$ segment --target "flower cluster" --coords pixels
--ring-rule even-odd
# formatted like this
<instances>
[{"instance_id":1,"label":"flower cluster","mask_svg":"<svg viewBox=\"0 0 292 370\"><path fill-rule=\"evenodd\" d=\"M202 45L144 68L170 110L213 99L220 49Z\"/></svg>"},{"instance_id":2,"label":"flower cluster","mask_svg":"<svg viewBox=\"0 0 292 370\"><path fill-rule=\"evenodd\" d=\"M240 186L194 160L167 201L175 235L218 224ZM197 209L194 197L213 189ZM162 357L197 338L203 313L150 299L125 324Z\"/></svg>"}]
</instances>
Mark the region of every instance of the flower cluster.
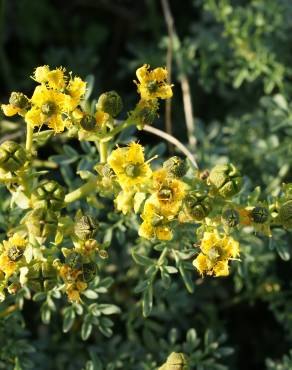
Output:
<instances>
[{"instance_id":1,"label":"flower cluster","mask_svg":"<svg viewBox=\"0 0 292 370\"><path fill-rule=\"evenodd\" d=\"M113 199L116 209L126 215L135 213L140 223L138 231L139 236L150 241L180 244L176 230L189 224L201 250L192 249L192 258L196 255L193 265L201 275L224 276L229 275L229 262L239 258L239 244L231 236L234 231L251 225L258 232L271 236L271 224L280 225L291 230L292 193L290 184L286 186L282 195L270 203L262 201L241 205L237 196L242 188L242 176L233 164L221 164L203 173L188 165L187 161L177 156L170 157L159 167L154 165L156 156L146 160L144 147L136 142L113 148L108 143L119 133L131 125L135 125L139 129L151 124L157 115L160 100L171 98L173 86L167 83L167 72L165 68L150 69L147 64L137 70L137 87L140 98L136 106L122 123L115 118L122 112L123 103L119 95L114 91L105 92L98 97L96 104L89 104L86 95L86 83L79 77L74 77L63 68L51 69L47 66L37 67L32 77L38 84L30 98L19 92L12 93L8 104L2 104L2 111L8 116L21 115L27 123L27 138L25 147L13 141L5 141L0 146L0 180L11 193L11 203L19 208L22 217L18 226L14 225L8 232L9 237L2 242L0 253L0 293L3 300L7 291L13 294L26 285L33 292L57 290L67 295L69 301L82 303L83 298L98 274L98 265L109 256L101 224L89 211L92 204L97 205L105 197ZM88 182L68 193L66 186L55 180L41 178L46 172L35 171L34 164L36 153L34 146L44 125L51 129L49 133L61 133L67 128L72 136L80 140L94 141L99 153L91 168L85 163L86 170L79 171L81 177ZM75 212L68 205L90 194L90 204ZM95 199L98 192L100 199Z\"/></svg>"}]
</instances>

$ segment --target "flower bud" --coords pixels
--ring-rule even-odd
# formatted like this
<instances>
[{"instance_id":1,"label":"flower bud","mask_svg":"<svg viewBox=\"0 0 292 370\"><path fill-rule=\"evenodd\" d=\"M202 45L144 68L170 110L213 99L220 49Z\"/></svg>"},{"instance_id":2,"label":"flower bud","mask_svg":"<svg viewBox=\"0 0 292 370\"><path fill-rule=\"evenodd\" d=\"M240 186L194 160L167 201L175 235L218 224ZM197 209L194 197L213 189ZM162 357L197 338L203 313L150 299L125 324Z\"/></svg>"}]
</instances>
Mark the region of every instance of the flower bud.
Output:
<instances>
[{"instance_id":1,"label":"flower bud","mask_svg":"<svg viewBox=\"0 0 292 370\"><path fill-rule=\"evenodd\" d=\"M207 195L196 191L190 191L186 196L184 200L184 208L187 214L189 214L194 220L199 221L200 221L206 217L210 212L212 208L211 202Z\"/></svg>"},{"instance_id":2,"label":"flower bud","mask_svg":"<svg viewBox=\"0 0 292 370\"><path fill-rule=\"evenodd\" d=\"M242 186L242 179L238 171L233 164L228 164L222 165L218 164L211 171L208 178L209 183L215 187L220 195L224 198L228 198L233 196L239 192Z\"/></svg>"},{"instance_id":3,"label":"flower bud","mask_svg":"<svg viewBox=\"0 0 292 370\"><path fill-rule=\"evenodd\" d=\"M163 168L164 168L173 175L178 178L182 177L186 174L187 170L187 166L185 160L183 160L180 158L176 156L173 156L163 163Z\"/></svg>"},{"instance_id":4,"label":"flower bud","mask_svg":"<svg viewBox=\"0 0 292 370\"><path fill-rule=\"evenodd\" d=\"M19 144L15 142L11 141L6 141L0 145L0 168L1 168L8 172L9 171L16 171L20 169L24 164L25 163L27 158L25 149Z\"/></svg>"},{"instance_id":5,"label":"flower bud","mask_svg":"<svg viewBox=\"0 0 292 370\"><path fill-rule=\"evenodd\" d=\"M92 280L93 280L96 275L97 270L97 266L95 263L91 262L83 264L82 269L83 276L83 280L88 283L89 282Z\"/></svg>"},{"instance_id":6,"label":"flower bud","mask_svg":"<svg viewBox=\"0 0 292 370\"><path fill-rule=\"evenodd\" d=\"M266 207L258 206L254 208L253 208L251 212L251 218L254 223L261 224L265 223L268 220L269 216L269 212L267 208Z\"/></svg>"},{"instance_id":7,"label":"flower bud","mask_svg":"<svg viewBox=\"0 0 292 370\"><path fill-rule=\"evenodd\" d=\"M75 222L75 226L74 229L75 233L79 239L84 240L93 239L97 231L99 225L97 221L93 218L90 216L85 215L81 217Z\"/></svg>"},{"instance_id":8,"label":"flower bud","mask_svg":"<svg viewBox=\"0 0 292 370\"><path fill-rule=\"evenodd\" d=\"M66 256L65 261L66 265L67 265L71 268L76 270L80 270L82 267L82 265L83 259L81 254L77 252L73 251L73 252Z\"/></svg>"},{"instance_id":9,"label":"flower bud","mask_svg":"<svg viewBox=\"0 0 292 370\"><path fill-rule=\"evenodd\" d=\"M97 103L97 109L109 114L113 117L115 117L122 111L123 107L122 99L118 93L114 91L110 91L102 94L100 96Z\"/></svg>"},{"instance_id":10,"label":"flower bud","mask_svg":"<svg viewBox=\"0 0 292 370\"><path fill-rule=\"evenodd\" d=\"M89 114L85 114L80 121L80 124L83 129L87 131L94 131L96 128L97 127L95 118L93 116Z\"/></svg>"},{"instance_id":11,"label":"flower bud","mask_svg":"<svg viewBox=\"0 0 292 370\"><path fill-rule=\"evenodd\" d=\"M279 217L280 221L284 227L284 228L288 229L292 229L292 199L291 199L282 204L279 210Z\"/></svg>"},{"instance_id":12,"label":"flower bud","mask_svg":"<svg viewBox=\"0 0 292 370\"><path fill-rule=\"evenodd\" d=\"M57 219L56 215L52 211L41 208L37 208L30 213L26 221L26 226L29 231L33 236L38 237L46 238L50 236L54 236L56 232L57 226Z\"/></svg>"},{"instance_id":13,"label":"flower bud","mask_svg":"<svg viewBox=\"0 0 292 370\"><path fill-rule=\"evenodd\" d=\"M138 104L135 111L135 118L137 121L137 125L138 129L142 129L146 125L152 125L152 124L157 116L158 105L155 101L151 101L141 100Z\"/></svg>"},{"instance_id":14,"label":"flower bud","mask_svg":"<svg viewBox=\"0 0 292 370\"><path fill-rule=\"evenodd\" d=\"M50 209L54 211L60 210L64 206L64 202L65 194L63 187L57 182L53 180L45 180L39 184L39 186L35 190L32 195L32 201L34 208L45 208Z\"/></svg>"},{"instance_id":15,"label":"flower bud","mask_svg":"<svg viewBox=\"0 0 292 370\"><path fill-rule=\"evenodd\" d=\"M22 109L28 108L29 104L29 100L23 93L19 92L12 92L9 100L9 104L13 105L15 107Z\"/></svg>"},{"instance_id":16,"label":"flower bud","mask_svg":"<svg viewBox=\"0 0 292 370\"><path fill-rule=\"evenodd\" d=\"M168 357L166 363L159 368L158 370L189 370L189 367L186 355L184 353L180 353L172 352Z\"/></svg>"},{"instance_id":17,"label":"flower bud","mask_svg":"<svg viewBox=\"0 0 292 370\"><path fill-rule=\"evenodd\" d=\"M239 223L240 218L239 215L238 211L232 208L227 208L222 214L222 220L223 224L227 226L232 228L236 227Z\"/></svg>"}]
</instances>

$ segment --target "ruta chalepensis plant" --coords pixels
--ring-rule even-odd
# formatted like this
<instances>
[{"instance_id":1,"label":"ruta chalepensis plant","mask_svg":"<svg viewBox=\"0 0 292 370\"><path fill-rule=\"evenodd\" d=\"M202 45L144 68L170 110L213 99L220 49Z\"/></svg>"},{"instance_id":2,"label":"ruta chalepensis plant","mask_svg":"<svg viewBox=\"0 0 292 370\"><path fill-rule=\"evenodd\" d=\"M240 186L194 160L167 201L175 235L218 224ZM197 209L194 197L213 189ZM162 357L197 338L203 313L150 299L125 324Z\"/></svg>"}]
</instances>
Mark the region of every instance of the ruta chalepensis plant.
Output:
<instances>
[{"instance_id":1,"label":"ruta chalepensis plant","mask_svg":"<svg viewBox=\"0 0 292 370\"><path fill-rule=\"evenodd\" d=\"M167 69L161 68L151 69L147 64L137 69L135 84L141 99L123 120L123 100L116 91L102 93L97 100L89 100L91 89L88 83L61 68L51 69L47 66L37 67L32 77L37 84L31 98L18 91L12 93L8 104L2 104L3 113L8 117L18 115L26 122L26 142L3 141L0 147L0 182L9 190L11 207L16 216L6 231L7 237L1 242L0 269L0 293L2 302L8 300L12 294L16 297L15 309L22 308L23 298L42 301L41 310L43 321L48 323L53 312L63 304L64 332L70 331L77 317L82 320L81 333L83 339L88 339L94 325L106 336L111 336L113 322L104 316L121 313L118 306L102 299L114 282L115 270L111 268L111 256L115 248L113 232L117 231L116 238L125 243L129 232L133 241L131 253L137 268L130 273L140 281L133 290L133 295L142 293L142 299L137 300L140 310L140 302L145 318L151 314L156 290L156 282L161 282L160 287L171 288L173 275L180 276L189 292L193 292L195 275L218 277L228 276L232 267L241 264L240 237L244 230L251 230L272 241L274 230L292 230L292 184L284 184L282 193L273 198L261 199L259 187L246 196L244 176L233 163L219 163L209 170L199 169L193 155L180 143L177 153L166 160L131 138L130 127L153 132L151 126L157 116L161 100L172 98L173 86L167 83ZM57 135L61 138L60 144L67 140L77 140L86 156L68 145L64 145L65 155L59 154L44 159L38 154L48 140L54 140ZM189 362L184 354L172 352L160 369L189 369Z\"/></svg>"}]
</instances>

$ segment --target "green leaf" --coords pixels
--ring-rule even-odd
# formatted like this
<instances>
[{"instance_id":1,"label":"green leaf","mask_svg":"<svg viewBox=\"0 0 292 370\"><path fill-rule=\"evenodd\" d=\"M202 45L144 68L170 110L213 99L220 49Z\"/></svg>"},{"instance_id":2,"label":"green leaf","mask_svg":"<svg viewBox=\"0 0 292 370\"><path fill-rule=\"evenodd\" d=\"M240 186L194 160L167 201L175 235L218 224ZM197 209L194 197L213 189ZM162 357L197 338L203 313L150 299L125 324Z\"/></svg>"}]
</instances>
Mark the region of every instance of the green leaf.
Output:
<instances>
[{"instance_id":1,"label":"green leaf","mask_svg":"<svg viewBox=\"0 0 292 370\"><path fill-rule=\"evenodd\" d=\"M194 291L194 284L192 280L189 272L185 270L183 263L179 263L179 271L183 280L184 283L189 293L193 293Z\"/></svg>"},{"instance_id":2,"label":"green leaf","mask_svg":"<svg viewBox=\"0 0 292 370\"><path fill-rule=\"evenodd\" d=\"M87 290L85 290L82 294L89 299L96 299L98 298L98 294L94 291L89 289Z\"/></svg>"},{"instance_id":3,"label":"green leaf","mask_svg":"<svg viewBox=\"0 0 292 370\"><path fill-rule=\"evenodd\" d=\"M86 321L84 322L83 323L81 329L81 336L82 340L87 340L89 337L92 331L92 324L90 322Z\"/></svg>"},{"instance_id":4,"label":"green leaf","mask_svg":"<svg viewBox=\"0 0 292 370\"><path fill-rule=\"evenodd\" d=\"M156 262L150 258L145 256L138 253L133 249L132 252L132 256L135 262L140 265L147 266L151 266Z\"/></svg>"},{"instance_id":5,"label":"green leaf","mask_svg":"<svg viewBox=\"0 0 292 370\"><path fill-rule=\"evenodd\" d=\"M69 308L66 312L64 316L63 325L63 332L66 333L70 330L75 320L75 314L74 310L70 307Z\"/></svg>"},{"instance_id":6,"label":"green leaf","mask_svg":"<svg viewBox=\"0 0 292 370\"><path fill-rule=\"evenodd\" d=\"M152 310L153 304L153 285L151 284L149 284L148 288L144 291L143 296L142 306L143 310L143 315L144 317L148 317L150 314Z\"/></svg>"},{"instance_id":7,"label":"green leaf","mask_svg":"<svg viewBox=\"0 0 292 370\"><path fill-rule=\"evenodd\" d=\"M98 304L98 309L102 314L106 315L119 314L121 311L119 307L115 305L111 304L100 304L99 306Z\"/></svg>"}]
</instances>

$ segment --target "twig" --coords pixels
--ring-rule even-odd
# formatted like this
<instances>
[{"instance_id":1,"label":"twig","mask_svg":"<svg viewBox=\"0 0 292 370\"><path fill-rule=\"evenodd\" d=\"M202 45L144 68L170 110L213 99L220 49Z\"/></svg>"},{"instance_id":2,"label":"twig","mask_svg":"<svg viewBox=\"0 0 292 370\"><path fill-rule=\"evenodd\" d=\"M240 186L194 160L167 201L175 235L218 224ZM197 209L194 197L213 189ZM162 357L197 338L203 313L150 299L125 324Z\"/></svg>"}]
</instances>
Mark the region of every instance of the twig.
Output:
<instances>
[{"instance_id":1,"label":"twig","mask_svg":"<svg viewBox=\"0 0 292 370\"><path fill-rule=\"evenodd\" d=\"M164 139L176 146L190 161L194 166L197 170L199 168L196 160L192 153L177 139L174 137L163 131L148 125L145 125L143 129L145 131L151 133Z\"/></svg>"},{"instance_id":2,"label":"twig","mask_svg":"<svg viewBox=\"0 0 292 370\"><path fill-rule=\"evenodd\" d=\"M173 50L174 30L173 23L173 19L169 10L171 10L169 8L166 0L161 0L162 7L164 15L164 18L167 26L168 32L168 44L166 60L166 65L168 72L168 76L167 81L170 85L171 84L172 78L171 79L172 73L172 68ZM172 101L173 100L170 99L166 100L165 111L165 124L166 132L171 135L172 135L172 128L171 109ZM170 147L170 152L172 148Z\"/></svg>"},{"instance_id":3,"label":"twig","mask_svg":"<svg viewBox=\"0 0 292 370\"><path fill-rule=\"evenodd\" d=\"M180 71L179 78L181 85L183 97L184 111L188 136L188 140L191 147L195 147L197 142L194 134L195 126L193 112L191 93L189 81L187 76L183 69L183 63L180 54L176 52L176 62ZM169 28L169 34L170 32L170 28L171 26L172 43L175 38L179 46L180 42L176 31L173 18L168 0L161 0L162 2L163 10L166 21Z\"/></svg>"}]
</instances>

